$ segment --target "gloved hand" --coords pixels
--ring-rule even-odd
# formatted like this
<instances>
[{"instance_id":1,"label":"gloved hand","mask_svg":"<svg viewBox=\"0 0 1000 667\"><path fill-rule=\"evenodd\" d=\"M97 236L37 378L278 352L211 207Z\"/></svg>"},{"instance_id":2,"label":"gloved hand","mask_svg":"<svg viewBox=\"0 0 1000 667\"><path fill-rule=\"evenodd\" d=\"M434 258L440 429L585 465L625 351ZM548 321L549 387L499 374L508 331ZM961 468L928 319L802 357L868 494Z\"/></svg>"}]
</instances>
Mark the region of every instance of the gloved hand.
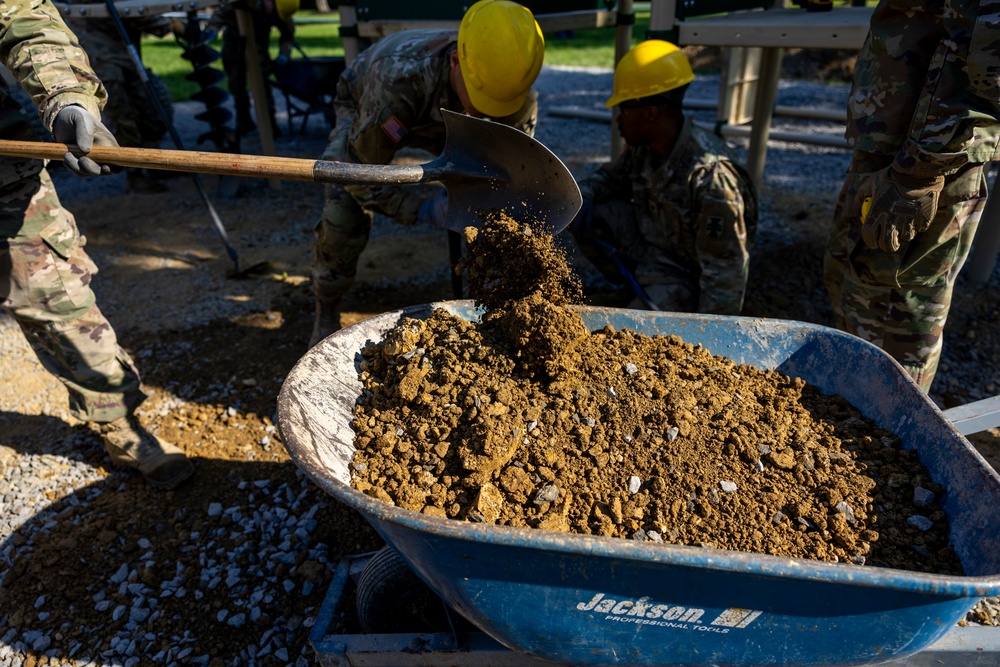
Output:
<instances>
[{"instance_id":1,"label":"gloved hand","mask_svg":"<svg viewBox=\"0 0 1000 667\"><path fill-rule=\"evenodd\" d=\"M593 213L593 201L588 198L583 198L581 207L574 218L568 226L572 234L589 233L591 228Z\"/></svg>"},{"instance_id":2,"label":"gloved hand","mask_svg":"<svg viewBox=\"0 0 1000 667\"><path fill-rule=\"evenodd\" d=\"M107 164L98 164L85 155L96 145L116 147L120 146L110 131L92 114L79 105L69 105L61 110L56 117L53 128L53 135L56 141L70 145L72 150L64 155L65 165L74 172L82 176L96 176L120 172L124 167Z\"/></svg>"},{"instance_id":3,"label":"gloved hand","mask_svg":"<svg viewBox=\"0 0 1000 667\"><path fill-rule=\"evenodd\" d=\"M921 178L896 171L891 166L873 174L858 190L858 200L863 203L866 198L871 198L871 209L862 217L861 237L867 247L880 249L894 254L900 247L928 228L936 213L940 194L944 186L944 176Z\"/></svg>"},{"instance_id":4,"label":"gloved hand","mask_svg":"<svg viewBox=\"0 0 1000 667\"><path fill-rule=\"evenodd\" d=\"M443 226L448 210L448 199L447 192L443 189L432 198L421 203L418 214L418 222L426 224L432 224L436 226Z\"/></svg>"}]
</instances>

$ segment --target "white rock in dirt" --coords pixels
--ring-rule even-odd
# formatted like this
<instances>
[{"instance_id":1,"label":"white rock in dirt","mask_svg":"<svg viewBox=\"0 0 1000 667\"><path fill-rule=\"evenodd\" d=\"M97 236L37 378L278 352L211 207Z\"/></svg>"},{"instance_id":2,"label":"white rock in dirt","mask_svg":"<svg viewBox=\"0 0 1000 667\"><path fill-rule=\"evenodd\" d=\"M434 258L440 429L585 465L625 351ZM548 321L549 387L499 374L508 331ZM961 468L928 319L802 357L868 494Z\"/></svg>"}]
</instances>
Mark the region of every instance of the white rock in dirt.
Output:
<instances>
[{"instance_id":1,"label":"white rock in dirt","mask_svg":"<svg viewBox=\"0 0 1000 667\"><path fill-rule=\"evenodd\" d=\"M852 507L846 501L840 501L835 505L834 509L838 512L844 515L845 519L852 525L856 523L856 518Z\"/></svg>"},{"instance_id":2,"label":"white rock in dirt","mask_svg":"<svg viewBox=\"0 0 1000 667\"><path fill-rule=\"evenodd\" d=\"M642 480L637 476L634 475L629 477L628 484L628 489L630 493L634 495L640 491L642 484Z\"/></svg>"}]
</instances>

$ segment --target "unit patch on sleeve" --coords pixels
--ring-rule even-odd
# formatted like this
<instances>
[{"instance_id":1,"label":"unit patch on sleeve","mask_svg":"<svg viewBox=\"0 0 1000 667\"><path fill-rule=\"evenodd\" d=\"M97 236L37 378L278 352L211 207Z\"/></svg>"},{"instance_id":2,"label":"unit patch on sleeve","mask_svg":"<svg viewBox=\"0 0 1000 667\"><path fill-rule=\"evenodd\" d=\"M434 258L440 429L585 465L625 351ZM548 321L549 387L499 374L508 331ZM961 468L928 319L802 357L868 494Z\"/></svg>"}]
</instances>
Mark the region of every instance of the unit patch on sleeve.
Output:
<instances>
[{"instance_id":1,"label":"unit patch on sleeve","mask_svg":"<svg viewBox=\"0 0 1000 667\"><path fill-rule=\"evenodd\" d=\"M724 229L724 219L720 216L708 216L705 227L706 231L706 235L710 238L719 238L723 235Z\"/></svg>"},{"instance_id":2,"label":"unit patch on sleeve","mask_svg":"<svg viewBox=\"0 0 1000 667\"><path fill-rule=\"evenodd\" d=\"M381 128L393 143L399 143L406 135L408 131L399 121L395 116L391 116L385 123L381 125Z\"/></svg>"}]
</instances>

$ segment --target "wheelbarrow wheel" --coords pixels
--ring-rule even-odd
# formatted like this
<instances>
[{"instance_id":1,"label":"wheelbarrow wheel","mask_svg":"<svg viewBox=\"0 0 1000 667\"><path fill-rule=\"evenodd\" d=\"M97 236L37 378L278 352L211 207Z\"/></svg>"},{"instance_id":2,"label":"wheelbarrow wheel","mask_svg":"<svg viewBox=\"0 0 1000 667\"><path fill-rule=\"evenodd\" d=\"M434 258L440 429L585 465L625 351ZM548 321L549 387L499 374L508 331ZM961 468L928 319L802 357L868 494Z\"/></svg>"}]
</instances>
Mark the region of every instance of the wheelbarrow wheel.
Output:
<instances>
[{"instance_id":1,"label":"wheelbarrow wheel","mask_svg":"<svg viewBox=\"0 0 1000 667\"><path fill-rule=\"evenodd\" d=\"M358 619L363 632L376 634L426 632L443 632L449 630L448 617L442 601L414 572L391 546L386 546L374 554L358 578L356 600Z\"/></svg>"}]
</instances>

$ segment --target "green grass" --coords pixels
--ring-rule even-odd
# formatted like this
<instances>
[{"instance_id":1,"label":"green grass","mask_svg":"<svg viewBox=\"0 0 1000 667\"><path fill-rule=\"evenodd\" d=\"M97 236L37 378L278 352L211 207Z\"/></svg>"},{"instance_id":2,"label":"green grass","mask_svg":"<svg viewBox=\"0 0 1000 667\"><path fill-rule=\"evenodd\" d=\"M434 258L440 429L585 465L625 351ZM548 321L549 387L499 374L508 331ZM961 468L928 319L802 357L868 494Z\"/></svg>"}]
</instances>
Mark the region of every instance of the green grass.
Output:
<instances>
[{"instance_id":1,"label":"green grass","mask_svg":"<svg viewBox=\"0 0 1000 667\"><path fill-rule=\"evenodd\" d=\"M171 36L160 38L144 36L140 45L144 64L161 78L166 84L174 101L186 100L199 89L197 85L184 77L193 71L192 63L182 57L183 50L178 42ZM344 51L338 32L339 23L304 23L296 25L296 40L308 56L342 56ZM314 12L297 12L296 18L316 18L329 19L332 15L319 15ZM277 30L272 30L270 49L272 56L276 56L278 52ZM212 43L213 48L221 50L222 37L218 35ZM216 69L222 70L221 59L210 65ZM302 55L294 52L292 57L299 57Z\"/></svg>"},{"instance_id":2,"label":"green grass","mask_svg":"<svg viewBox=\"0 0 1000 667\"><path fill-rule=\"evenodd\" d=\"M614 55L614 28L576 30L570 39L560 39L554 34L546 34L545 63L550 65L612 67ZM144 64L165 81L174 101L186 100L199 89L196 84L185 79L193 70L191 63L182 58L182 49L173 37L157 38L148 36L143 38L141 47ZM308 23L310 19L329 19L337 15L322 15L309 11L296 12L296 40L307 55L314 57L343 55L343 46L338 33L339 23ZM642 40L648 28L649 14L648 10L636 12L636 23L633 29L633 45ZM277 55L277 31L272 31L271 54ZM215 49L221 49L221 37L217 37L212 44ZM211 67L221 69L221 61L217 61ZM293 57L301 57L299 53L293 53Z\"/></svg>"},{"instance_id":3,"label":"green grass","mask_svg":"<svg viewBox=\"0 0 1000 667\"><path fill-rule=\"evenodd\" d=\"M615 28L593 28L595 29L574 30L570 39L560 39L554 34L546 34L545 64L550 65L611 68L614 63ZM636 12L636 22L633 28L632 46L636 45L644 39L649 26L649 10Z\"/></svg>"}]
</instances>

